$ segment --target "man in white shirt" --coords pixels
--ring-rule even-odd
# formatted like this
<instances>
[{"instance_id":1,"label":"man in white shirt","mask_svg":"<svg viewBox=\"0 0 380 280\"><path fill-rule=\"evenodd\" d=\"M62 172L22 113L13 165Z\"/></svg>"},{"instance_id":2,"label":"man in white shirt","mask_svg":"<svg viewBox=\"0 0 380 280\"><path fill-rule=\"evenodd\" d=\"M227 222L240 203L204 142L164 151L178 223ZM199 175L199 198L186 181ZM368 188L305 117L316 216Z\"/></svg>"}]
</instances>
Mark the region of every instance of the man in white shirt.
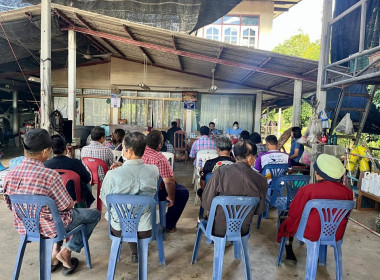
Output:
<instances>
[{"instance_id":1,"label":"man in white shirt","mask_svg":"<svg viewBox=\"0 0 380 280\"><path fill-rule=\"evenodd\" d=\"M146 136L138 132L131 133L133 134L127 133L123 141L123 156L128 159L121 166L109 171L106 175L103 182L101 190L100 197L104 204L106 204L106 196L109 194L120 194L141 195L154 197L154 196L157 191L157 181L159 177L159 172L157 166L154 165L144 164L141 158L144 153L146 145ZM151 236L152 225L151 224L150 210L146 210L142 215L138 227L138 238L146 238ZM111 232L116 236L121 236L121 229L119 220L115 210L111 208ZM138 259L137 254L137 243L130 243L130 248L132 252L132 262L137 263ZM108 210L105 216L108 221L109 218Z\"/></svg>"}]
</instances>

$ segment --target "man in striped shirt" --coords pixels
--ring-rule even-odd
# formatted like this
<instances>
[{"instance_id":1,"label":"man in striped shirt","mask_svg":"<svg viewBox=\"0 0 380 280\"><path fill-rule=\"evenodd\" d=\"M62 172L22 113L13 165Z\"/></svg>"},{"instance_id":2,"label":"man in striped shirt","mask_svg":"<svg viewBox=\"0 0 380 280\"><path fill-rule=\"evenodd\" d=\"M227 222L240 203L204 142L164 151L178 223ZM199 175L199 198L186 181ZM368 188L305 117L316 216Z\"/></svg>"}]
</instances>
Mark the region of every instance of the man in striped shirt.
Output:
<instances>
[{"instance_id":1,"label":"man in striped shirt","mask_svg":"<svg viewBox=\"0 0 380 280\"><path fill-rule=\"evenodd\" d=\"M214 140L212 140L209 136L210 131L208 127L203 125L200 129L200 131L201 137L193 143L191 149L189 157L193 159L193 161L196 157L196 155L199 150L208 149L216 149L216 146ZM194 160L193 164L196 165L201 166L201 162L196 163Z\"/></svg>"}]
</instances>

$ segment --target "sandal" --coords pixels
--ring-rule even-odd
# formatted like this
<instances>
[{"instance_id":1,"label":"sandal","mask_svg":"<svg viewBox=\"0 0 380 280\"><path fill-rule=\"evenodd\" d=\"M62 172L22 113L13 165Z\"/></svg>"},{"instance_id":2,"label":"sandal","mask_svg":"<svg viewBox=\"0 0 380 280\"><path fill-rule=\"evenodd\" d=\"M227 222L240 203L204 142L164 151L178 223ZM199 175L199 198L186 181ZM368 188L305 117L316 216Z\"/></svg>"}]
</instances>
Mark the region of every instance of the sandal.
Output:
<instances>
[{"instance_id":1,"label":"sandal","mask_svg":"<svg viewBox=\"0 0 380 280\"><path fill-rule=\"evenodd\" d=\"M70 268L64 267L63 265L62 273L65 277L66 276L73 274L77 268L79 264L79 260L77 258L73 257L74 258L71 258L72 267Z\"/></svg>"},{"instance_id":2,"label":"sandal","mask_svg":"<svg viewBox=\"0 0 380 280\"><path fill-rule=\"evenodd\" d=\"M62 264L59 260L58 263L54 265L53 263L51 266L51 272L52 272L56 271L58 267Z\"/></svg>"}]
</instances>

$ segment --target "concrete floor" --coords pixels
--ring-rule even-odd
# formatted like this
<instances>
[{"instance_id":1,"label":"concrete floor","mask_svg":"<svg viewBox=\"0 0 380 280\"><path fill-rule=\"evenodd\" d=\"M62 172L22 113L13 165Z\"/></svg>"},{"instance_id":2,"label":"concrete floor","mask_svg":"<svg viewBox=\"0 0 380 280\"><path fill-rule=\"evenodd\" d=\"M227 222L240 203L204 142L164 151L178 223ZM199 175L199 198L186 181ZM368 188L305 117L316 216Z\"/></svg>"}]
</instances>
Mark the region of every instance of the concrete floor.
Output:
<instances>
[{"instance_id":1,"label":"concrete floor","mask_svg":"<svg viewBox=\"0 0 380 280\"><path fill-rule=\"evenodd\" d=\"M149 249L148 279L211 279L213 259L213 245L209 245L203 240L200 248L198 261L195 265L190 264L196 229L196 217L199 206L194 206L194 194L191 183L192 169L192 164L176 163L175 169L176 181L186 186L190 191L190 199L178 224L176 233L168 234L165 243L166 268L159 266L156 243L152 242ZM261 229L253 228L249 242L250 250L252 275L254 279L304 279L306 252L306 245L302 246L296 241L294 247L298 262L296 266L284 264L278 267L275 265L279 245L275 242L276 230L276 211L270 211L270 218L262 221ZM361 279L365 280L378 279L378 266L380 262L380 249L379 238L353 223L349 223L343 245L343 279ZM90 244L93 269L86 268L84 251L79 254L73 253L80 261L80 265L77 271L70 279L106 279L110 246L111 242L108 236L107 222L103 218L95 229L89 243ZM0 279L11 279L20 237L13 228L12 219L12 214L2 201L0 208L0 230L1 250L4 258L0 263ZM29 280L38 279L38 245L33 243L27 245L20 278ZM131 264L129 246L124 245L122 250L121 259L116 268L115 279L120 280L137 279L137 264ZM243 263L233 259L233 247L227 246L224 259L223 279L244 279ZM335 279L335 262L332 248L328 249L328 263L326 267L318 267L317 279ZM52 274L52 279L68 279L58 271ZM256 225L256 217L253 224Z\"/></svg>"}]
</instances>

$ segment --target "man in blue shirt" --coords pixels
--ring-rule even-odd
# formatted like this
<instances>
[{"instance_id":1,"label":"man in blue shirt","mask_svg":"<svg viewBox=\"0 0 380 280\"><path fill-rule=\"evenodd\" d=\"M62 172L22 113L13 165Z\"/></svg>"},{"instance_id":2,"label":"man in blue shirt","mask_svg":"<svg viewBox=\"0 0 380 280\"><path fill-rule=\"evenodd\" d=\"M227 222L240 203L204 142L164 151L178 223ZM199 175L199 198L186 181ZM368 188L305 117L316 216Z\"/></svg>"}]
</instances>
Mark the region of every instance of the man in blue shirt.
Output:
<instances>
[{"instance_id":1,"label":"man in blue shirt","mask_svg":"<svg viewBox=\"0 0 380 280\"><path fill-rule=\"evenodd\" d=\"M236 121L235 121L232 128L228 128L226 132L227 135L232 136L233 136L234 139L238 139L240 134L242 131L241 127L240 129L239 127L239 123Z\"/></svg>"}]
</instances>

